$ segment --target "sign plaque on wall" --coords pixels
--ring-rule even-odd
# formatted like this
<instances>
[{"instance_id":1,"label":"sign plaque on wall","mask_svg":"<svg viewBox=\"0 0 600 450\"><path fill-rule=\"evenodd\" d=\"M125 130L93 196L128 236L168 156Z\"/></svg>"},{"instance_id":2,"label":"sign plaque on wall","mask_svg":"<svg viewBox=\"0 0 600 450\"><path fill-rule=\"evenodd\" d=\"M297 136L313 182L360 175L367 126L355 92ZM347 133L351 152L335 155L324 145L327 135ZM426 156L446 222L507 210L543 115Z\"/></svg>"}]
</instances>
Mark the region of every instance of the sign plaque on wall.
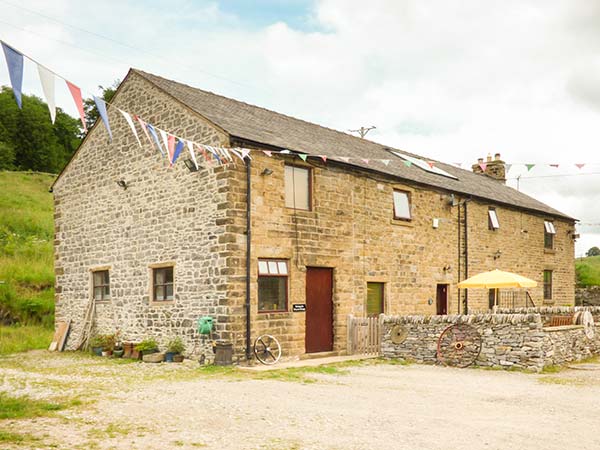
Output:
<instances>
[{"instance_id":1,"label":"sign plaque on wall","mask_svg":"<svg viewBox=\"0 0 600 450\"><path fill-rule=\"evenodd\" d=\"M293 304L293 312L305 312L306 310L306 304Z\"/></svg>"}]
</instances>

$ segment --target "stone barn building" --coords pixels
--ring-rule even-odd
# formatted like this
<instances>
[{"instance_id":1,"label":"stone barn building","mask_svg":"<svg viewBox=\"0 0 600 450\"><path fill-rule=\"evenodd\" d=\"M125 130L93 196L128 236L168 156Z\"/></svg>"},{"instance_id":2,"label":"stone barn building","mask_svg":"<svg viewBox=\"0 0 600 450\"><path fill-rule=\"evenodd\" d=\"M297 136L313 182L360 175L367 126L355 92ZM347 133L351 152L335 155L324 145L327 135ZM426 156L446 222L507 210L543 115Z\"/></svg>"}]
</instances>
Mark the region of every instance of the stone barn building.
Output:
<instances>
[{"instance_id":1,"label":"stone barn building","mask_svg":"<svg viewBox=\"0 0 600 450\"><path fill-rule=\"evenodd\" d=\"M539 282L527 298L523 292L500 292L499 305L574 305L574 219L505 185L504 165L499 156L464 170L386 146L132 69L119 87L112 104L178 136L206 145L254 149L248 164L205 165L195 172L179 162L172 168L138 131L144 145L141 149L123 117L113 108L109 109L113 138L110 143L104 126L96 124L54 184L55 229L56 321L72 320L67 348L73 348L82 332L87 305L95 298L94 328L98 333L119 330L124 339L134 341L153 335L163 346L172 336L183 336L189 352L207 344L196 331L197 318L208 315L215 318L213 337L232 341L239 355L255 337L266 332L280 339L285 356L346 351L346 317L385 314L451 314L487 310L493 300L487 291L457 290L457 283L471 275L496 268L516 272Z\"/></svg>"}]
</instances>

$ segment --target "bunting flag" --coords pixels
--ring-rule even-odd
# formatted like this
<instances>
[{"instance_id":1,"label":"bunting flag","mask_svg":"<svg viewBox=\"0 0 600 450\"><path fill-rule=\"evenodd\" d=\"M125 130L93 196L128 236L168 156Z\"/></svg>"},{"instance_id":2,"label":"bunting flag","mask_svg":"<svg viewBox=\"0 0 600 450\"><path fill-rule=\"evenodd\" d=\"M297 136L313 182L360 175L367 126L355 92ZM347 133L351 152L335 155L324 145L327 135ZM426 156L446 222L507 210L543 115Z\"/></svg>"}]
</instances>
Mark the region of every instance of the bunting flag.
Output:
<instances>
[{"instance_id":1,"label":"bunting flag","mask_svg":"<svg viewBox=\"0 0 600 450\"><path fill-rule=\"evenodd\" d=\"M458 162L456 162L452 164L454 164L454 165L460 168L462 167L462 163Z\"/></svg>"},{"instance_id":2,"label":"bunting flag","mask_svg":"<svg viewBox=\"0 0 600 450\"><path fill-rule=\"evenodd\" d=\"M575 164L575 165L578 169L582 169L585 165L586 164L581 164L582 163L578 164Z\"/></svg>"},{"instance_id":3,"label":"bunting flag","mask_svg":"<svg viewBox=\"0 0 600 450\"><path fill-rule=\"evenodd\" d=\"M304 161L308 160L307 159L307 155L305 154L299 154L298 156Z\"/></svg>"},{"instance_id":4,"label":"bunting flag","mask_svg":"<svg viewBox=\"0 0 600 450\"><path fill-rule=\"evenodd\" d=\"M368 159L361 159L361 160L363 163L368 165L370 160Z\"/></svg>"},{"instance_id":5,"label":"bunting flag","mask_svg":"<svg viewBox=\"0 0 600 450\"><path fill-rule=\"evenodd\" d=\"M527 169L527 171L530 171L534 166L535 168L535 164L525 164L525 165Z\"/></svg>"},{"instance_id":6,"label":"bunting flag","mask_svg":"<svg viewBox=\"0 0 600 450\"><path fill-rule=\"evenodd\" d=\"M483 172L485 172L487 167L487 164L485 163L479 163L479 166Z\"/></svg>"},{"instance_id":7,"label":"bunting flag","mask_svg":"<svg viewBox=\"0 0 600 450\"><path fill-rule=\"evenodd\" d=\"M110 128L106 105L105 101L97 96L92 96L95 103L100 116L108 132L109 136L109 141L112 142L112 133Z\"/></svg>"},{"instance_id":8,"label":"bunting flag","mask_svg":"<svg viewBox=\"0 0 600 450\"><path fill-rule=\"evenodd\" d=\"M87 127L85 121L85 117L82 98L81 89L73 84L66 80L65 81L66 83L75 103L80 116L84 131L87 132Z\"/></svg>"},{"instance_id":9,"label":"bunting flag","mask_svg":"<svg viewBox=\"0 0 600 450\"><path fill-rule=\"evenodd\" d=\"M432 168L434 167L434 161L427 161L427 163L431 169Z\"/></svg>"},{"instance_id":10,"label":"bunting flag","mask_svg":"<svg viewBox=\"0 0 600 450\"><path fill-rule=\"evenodd\" d=\"M194 149L194 143L188 139L187 144L190 154L191 158L195 166L196 170L200 169L199 168L199 165L198 165Z\"/></svg>"},{"instance_id":11,"label":"bunting flag","mask_svg":"<svg viewBox=\"0 0 600 450\"><path fill-rule=\"evenodd\" d=\"M162 147L159 139L155 129L152 124L146 123L147 130L149 131L153 139L156 146L160 152L163 157L167 155L166 154Z\"/></svg>"},{"instance_id":12,"label":"bunting flag","mask_svg":"<svg viewBox=\"0 0 600 450\"><path fill-rule=\"evenodd\" d=\"M270 157L272 157L272 151L264 150L261 151L267 156Z\"/></svg>"},{"instance_id":13,"label":"bunting flag","mask_svg":"<svg viewBox=\"0 0 600 450\"><path fill-rule=\"evenodd\" d=\"M241 153L239 148L230 148L230 151L235 155L243 162L244 162L244 158Z\"/></svg>"},{"instance_id":14,"label":"bunting flag","mask_svg":"<svg viewBox=\"0 0 600 450\"><path fill-rule=\"evenodd\" d=\"M228 161L233 162L233 158L230 153L228 148L218 148L208 147L213 149L213 151L217 152L220 150L224 156Z\"/></svg>"},{"instance_id":15,"label":"bunting flag","mask_svg":"<svg viewBox=\"0 0 600 450\"><path fill-rule=\"evenodd\" d=\"M170 156L171 156L168 149L169 149L168 135L167 135L166 131L157 128L162 139L162 143L164 146L165 153L164 154L170 162Z\"/></svg>"},{"instance_id":16,"label":"bunting flag","mask_svg":"<svg viewBox=\"0 0 600 450\"><path fill-rule=\"evenodd\" d=\"M391 160L381 160L381 163L385 165L386 166L388 166L390 164Z\"/></svg>"},{"instance_id":17,"label":"bunting flag","mask_svg":"<svg viewBox=\"0 0 600 450\"><path fill-rule=\"evenodd\" d=\"M174 162L175 142L175 136L169 133L167 133L168 150L169 160L169 161L172 166Z\"/></svg>"},{"instance_id":18,"label":"bunting flag","mask_svg":"<svg viewBox=\"0 0 600 450\"><path fill-rule=\"evenodd\" d=\"M18 107L22 110L22 95L23 69L23 54L12 48L2 41L1 42L7 64L12 88Z\"/></svg>"},{"instance_id":19,"label":"bunting flag","mask_svg":"<svg viewBox=\"0 0 600 450\"><path fill-rule=\"evenodd\" d=\"M184 146L184 141L179 139L178 139L174 152L173 157L172 164L176 164L175 163L182 150Z\"/></svg>"},{"instance_id":20,"label":"bunting flag","mask_svg":"<svg viewBox=\"0 0 600 450\"><path fill-rule=\"evenodd\" d=\"M133 133L140 147L142 147L142 145L136 130L135 125L130 115L126 112L118 108L116 109L122 114L124 118L127 122Z\"/></svg>"},{"instance_id":21,"label":"bunting flag","mask_svg":"<svg viewBox=\"0 0 600 450\"><path fill-rule=\"evenodd\" d=\"M323 161L325 164L327 161L327 156L325 155L318 155Z\"/></svg>"},{"instance_id":22,"label":"bunting flag","mask_svg":"<svg viewBox=\"0 0 600 450\"><path fill-rule=\"evenodd\" d=\"M209 151L215 158L218 162L218 163L222 165L223 164L223 160L220 158L218 153L210 147L209 150ZM204 147L206 146L201 146L201 148L205 156L205 159L207 159L205 150Z\"/></svg>"},{"instance_id":23,"label":"bunting flag","mask_svg":"<svg viewBox=\"0 0 600 450\"><path fill-rule=\"evenodd\" d=\"M505 173L508 173L509 172L511 167L512 167L512 164L505 164Z\"/></svg>"},{"instance_id":24,"label":"bunting flag","mask_svg":"<svg viewBox=\"0 0 600 450\"><path fill-rule=\"evenodd\" d=\"M403 162L406 167L410 167L412 166L412 162L407 160L404 160Z\"/></svg>"},{"instance_id":25,"label":"bunting flag","mask_svg":"<svg viewBox=\"0 0 600 450\"><path fill-rule=\"evenodd\" d=\"M149 134L146 122L142 120L139 116L135 115L135 118L139 123L145 135L150 143L151 146L155 145L154 144Z\"/></svg>"},{"instance_id":26,"label":"bunting flag","mask_svg":"<svg viewBox=\"0 0 600 450\"><path fill-rule=\"evenodd\" d=\"M350 158L348 157L339 157L339 159L347 163L349 162Z\"/></svg>"},{"instance_id":27,"label":"bunting flag","mask_svg":"<svg viewBox=\"0 0 600 450\"><path fill-rule=\"evenodd\" d=\"M246 157L251 160L252 158L250 156L250 151L251 150L242 148L240 151L242 155L242 159L243 161Z\"/></svg>"},{"instance_id":28,"label":"bunting flag","mask_svg":"<svg viewBox=\"0 0 600 450\"><path fill-rule=\"evenodd\" d=\"M289 154L291 153L290 150L285 149L279 152L281 154Z\"/></svg>"},{"instance_id":29,"label":"bunting flag","mask_svg":"<svg viewBox=\"0 0 600 450\"><path fill-rule=\"evenodd\" d=\"M549 164L550 166L554 168L558 168L559 166L559 164Z\"/></svg>"},{"instance_id":30,"label":"bunting flag","mask_svg":"<svg viewBox=\"0 0 600 450\"><path fill-rule=\"evenodd\" d=\"M51 121L54 125L56 115L55 92L55 81L54 74L42 65L38 64L38 72L40 80L46 101L50 112Z\"/></svg>"}]
</instances>

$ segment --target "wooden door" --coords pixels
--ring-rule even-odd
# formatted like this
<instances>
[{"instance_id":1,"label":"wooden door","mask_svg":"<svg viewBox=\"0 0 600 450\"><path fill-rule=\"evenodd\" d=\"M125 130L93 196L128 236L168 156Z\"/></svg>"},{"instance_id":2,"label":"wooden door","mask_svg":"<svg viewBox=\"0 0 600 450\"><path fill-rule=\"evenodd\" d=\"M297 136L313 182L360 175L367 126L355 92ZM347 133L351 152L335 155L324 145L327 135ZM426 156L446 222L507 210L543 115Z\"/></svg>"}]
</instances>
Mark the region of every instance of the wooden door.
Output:
<instances>
[{"instance_id":1,"label":"wooden door","mask_svg":"<svg viewBox=\"0 0 600 450\"><path fill-rule=\"evenodd\" d=\"M333 350L333 305L332 300L333 274L333 270L329 268L324 268L308 267L306 274L306 324L305 347L307 353L323 352Z\"/></svg>"},{"instance_id":2,"label":"wooden door","mask_svg":"<svg viewBox=\"0 0 600 450\"><path fill-rule=\"evenodd\" d=\"M437 284L436 305L436 314L441 315L447 315L447 308L448 288L448 284Z\"/></svg>"}]
</instances>

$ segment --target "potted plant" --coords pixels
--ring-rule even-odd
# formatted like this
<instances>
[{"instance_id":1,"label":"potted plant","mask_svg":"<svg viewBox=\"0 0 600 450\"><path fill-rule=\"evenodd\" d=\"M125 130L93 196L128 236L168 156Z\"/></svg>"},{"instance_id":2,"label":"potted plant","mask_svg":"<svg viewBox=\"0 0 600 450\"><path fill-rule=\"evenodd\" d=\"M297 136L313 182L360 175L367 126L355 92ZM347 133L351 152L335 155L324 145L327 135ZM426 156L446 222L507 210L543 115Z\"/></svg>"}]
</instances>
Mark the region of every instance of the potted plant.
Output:
<instances>
[{"instance_id":1,"label":"potted plant","mask_svg":"<svg viewBox=\"0 0 600 450\"><path fill-rule=\"evenodd\" d=\"M165 362L181 362L183 359L183 355L181 355L185 350L185 345L180 337L176 337L169 342L167 347L167 351L165 355Z\"/></svg>"},{"instance_id":2,"label":"potted plant","mask_svg":"<svg viewBox=\"0 0 600 450\"><path fill-rule=\"evenodd\" d=\"M107 357L112 355L115 345L115 336L116 335L112 334L101 335L102 343L102 356L103 356Z\"/></svg>"},{"instance_id":3,"label":"potted plant","mask_svg":"<svg viewBox=\"0 0 600 450\"><path fill-rule=\"evenodd\" d=\"M103 345L103 340L101 335L95 335L90 341L90 345L92 353L97 356L101 356L102 355Z\"/></svg>"},{"instance_id":4,"label":"potted plant","mask_svg":"<svg viewBox=\"0 0 600 450\"><path fill-rule=\"evenodd\" d=\"M147 338L145 339L135 346L135 350L139 351L143 355L154 353L158 351L158 344L154 338Z\"/></svg>"}]
</instances>

